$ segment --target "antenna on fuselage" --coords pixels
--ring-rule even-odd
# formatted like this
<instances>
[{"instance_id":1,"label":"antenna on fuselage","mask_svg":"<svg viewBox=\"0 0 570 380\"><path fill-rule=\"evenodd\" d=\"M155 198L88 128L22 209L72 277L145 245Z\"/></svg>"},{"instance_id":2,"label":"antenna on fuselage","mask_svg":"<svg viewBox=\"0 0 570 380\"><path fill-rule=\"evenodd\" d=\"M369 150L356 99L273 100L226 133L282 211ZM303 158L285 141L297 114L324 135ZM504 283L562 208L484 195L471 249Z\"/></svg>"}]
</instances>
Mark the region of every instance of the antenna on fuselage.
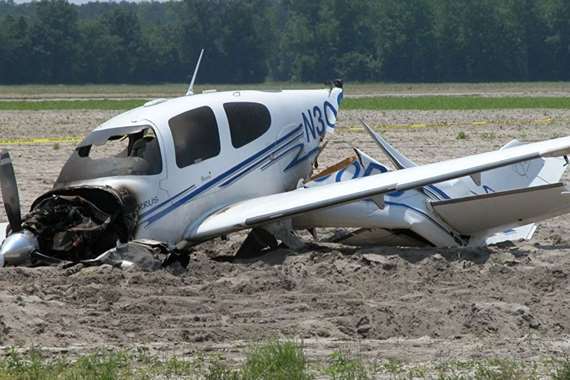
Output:
<instances>
[{"instance_id":1,"label":"antenna on fuselage","mask_svg":"<svg viewBox=\"0 0 570 380\"><path fill-rule=\"evenodd\" d=\"M193 95L193 93L194 95L193 88L197 75L200 65L204 53L204 49L202 49L195 68L189 87L186 93L186 96Z\"/></svg>"}]
</instances>

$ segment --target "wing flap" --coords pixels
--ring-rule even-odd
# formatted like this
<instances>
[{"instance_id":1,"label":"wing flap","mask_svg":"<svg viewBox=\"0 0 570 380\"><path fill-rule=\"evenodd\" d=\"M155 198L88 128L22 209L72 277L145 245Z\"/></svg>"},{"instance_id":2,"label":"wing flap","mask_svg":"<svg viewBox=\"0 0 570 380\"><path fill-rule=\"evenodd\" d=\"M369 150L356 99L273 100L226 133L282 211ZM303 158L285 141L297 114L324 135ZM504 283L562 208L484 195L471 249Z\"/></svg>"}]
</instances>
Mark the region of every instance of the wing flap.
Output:
<instances>
[{"instance_id":1,"label":"wing flap","mask_svg":"<svg viewBox=\"0 0 570 380\"><path fill-rule=\"evenodd\" d=\"M556 216L564 214L570 211L570 196L563 184L558 183L515 190L441 201L432 202L431 205L434 211L447 223L458 232L465 235L471 235L479 232L516 225L521 226Z\"/></svg>"},{"instance_id":2,"label":"wing flap","mask_svg":"<svg viewBox=\"0 0 570 380\"><path fill-rule=\"evenodd\" d=\"M515 147L501 151L496 151L399 170L312 188L304 188L282 193L250 199L227 206L207 217L191 229L186 237L188 239L204 239L222 234L247 228L319 209L330 207L395 191L403 191L468 175L540 157L555 152L570 152L570 137L556 139Z\"/></svg>"}]
</instances>

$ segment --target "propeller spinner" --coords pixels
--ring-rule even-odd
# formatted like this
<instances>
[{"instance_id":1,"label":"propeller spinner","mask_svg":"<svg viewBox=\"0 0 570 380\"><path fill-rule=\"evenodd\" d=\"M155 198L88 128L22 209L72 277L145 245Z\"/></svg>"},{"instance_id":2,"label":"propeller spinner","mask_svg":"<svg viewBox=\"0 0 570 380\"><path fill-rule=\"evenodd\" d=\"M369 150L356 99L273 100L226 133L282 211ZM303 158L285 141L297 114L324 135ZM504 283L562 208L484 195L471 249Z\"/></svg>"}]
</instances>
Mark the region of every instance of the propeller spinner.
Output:
<instances>
[{"instance_id":1,"label":"propeller spinner","mask_svg":"<svg viewBox=\"0 0 570 380\"><path fill-rule=\"evenodd\" d=\"M29 262L32 252L38 249L38 242L36 238L30 231L22 230L22 223L19 197L16 179L12 163L8 152L4 150L0 152L0 189L11 231L11 233L2 244L0 248L0 267L7 265L21 265Z\"/></svg>"}]
</instances>

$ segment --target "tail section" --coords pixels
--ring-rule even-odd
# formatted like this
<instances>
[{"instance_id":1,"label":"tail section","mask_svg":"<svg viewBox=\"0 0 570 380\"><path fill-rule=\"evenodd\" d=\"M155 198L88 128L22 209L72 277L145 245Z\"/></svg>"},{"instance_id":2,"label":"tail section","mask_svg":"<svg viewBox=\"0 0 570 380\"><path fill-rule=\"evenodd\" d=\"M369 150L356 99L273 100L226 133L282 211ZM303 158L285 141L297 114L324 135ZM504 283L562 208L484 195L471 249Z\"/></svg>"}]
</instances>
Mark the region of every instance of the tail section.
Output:
<instances>
[{"instance_id":1,"label":"tail section","mask_svg":"<svg viewBox=\"0 0 570 380\"><path fill-rule=\"evenodd\" d=\"M403 232L421 237L424 241L437 246L474 246L497 243L508 240L531 239L536 229L535 223L570 212L570 192L559 182L566 169L565 159L546 157L532 160L483 172L471 176L433 184L412 190L385 194L384 201L380 204L373 199L361 201L297 217L294 224L299 227L308 226L360 228L359 234L352 233L349 242L359 245L371 241L383 243L410 244L409 240L396 239L396 235L401 237ZM389 169L356 148L356 157L345 160L314 177L304 186L311 187L329 183L345 181L385 172ZM416 165L363 123L368 132L392 162L397 169L412 168ZM515 139L501 149L505 150L522 144Z\"/></svg>"},{"instance_id":2,"label":"tail section","mask_svg":"<svg viewBox=\"0 0 570 380\"><path fill-rule=\"evenodd\" d=\"M452 201L431 202L435 212L460 232L471 236L470 245L495 244L503 241L530 240L536 230L536 222L570 212L570 198L566 188L559 183L566 169L566 161L559 157L535 159L480 173L479 183L469 176L450 183L442 184L442 188L453 187L454 196ZM514 139L500 149L504 150L524 144ZM457 195L456 190L464 188L464 195ZM469 215L469 221L462 219L461 215Z\"/></svg>"},{"instance_id":3,"label":"tail section","mask_svg":"<svg viewBox=\"0 0 570 380\"><path fill-rule=\"evenodd\" d=\"M344 95L343 84L343 80L338 79L331 82L331 87L328 98L324 104L324 109L326 125L326 133L333 133L336 126L337 119L337 115L343 100Z\"/></svg>"},{"instance_id":4,"label":"tail section","mask_svg":"<svg viewBox=\"0 0 570 380\"><path fill-rule=\"evenodd\" d=\"M438 193L447 195L439 198L453 198L492 193L558 183L563 175L566 168L566 163L564 159L557 157L552 158L541 158L491 170L468 177L437 184L431 188L439 189ZM403 169L418 166L413 161L409 159L390 144L362 120L361 122L369 134L394 165L396 169ZM500 149L503 150L524 144L514 139Z\"/></svg>"},{"instance_id":5,"label":"tail section","mask_svg":"<svg viewBox=\"0 0 570 380\"><path fill-rule=\"evenodd\" d=\"M488 193L504 191L558 183L566 169L566 164L564 159L556 157L557 158L545 158L535 159L481 173L482 190ZM500 149L504 150L523 144L516 140L515 139Z\"/></svg>"},{"instance_id":6,"label":"tail section","mask_svg":"<svg viewBox=\"0 0 570 380\"><path fill-rule=\"evenodd\" d=\"M540 221L570 212L570 193L560 182L568 164L565 159L558 157L550 157L531 160L479 173L475 175L428 186L422 189L430 201L432 211L457 232L465 236L470 236L469 245L495 244L504 241L530 240L536 230L536 223ZM362 122L368 133L388 157L398 170L418 166L406 157L370 128L366 123ZM517 140L513 140L500 149L504 150L525 144Z\"/></svg>"}]
</instances>

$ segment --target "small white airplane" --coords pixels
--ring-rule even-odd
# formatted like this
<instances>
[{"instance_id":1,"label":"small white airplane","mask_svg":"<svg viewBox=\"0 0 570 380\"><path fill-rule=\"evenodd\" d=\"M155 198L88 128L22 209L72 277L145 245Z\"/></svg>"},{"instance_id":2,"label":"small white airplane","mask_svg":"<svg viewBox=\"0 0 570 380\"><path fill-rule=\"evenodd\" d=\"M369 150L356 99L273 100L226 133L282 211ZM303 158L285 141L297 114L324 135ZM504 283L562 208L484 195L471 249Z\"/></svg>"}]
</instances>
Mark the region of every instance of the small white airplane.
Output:
<instances>
[{"instance_id":1,"label":"small white airplane","mask_svg":"<svg viewBox=\"0 0 570 380\"><path fill-rule=\"evenodd\" d=\"M192 95L198 65L186 96L173 99L158 99L115 117L96 128L78 145L62 170L52 190L36 199L27 215L22 220L15 176L8 152L0 153L0 175L3 199L9 223L0 226L0 236L7 236L0 248L0 266L41 264L61 260L76 262L99 262L111 251L128 242L163 245L175 253L194 245L241 230L252 229L241 250L242 256L280 241L293 248L301 246L294 230L322 227L350 227L358 229L338 239L348 244L470 246L531 237L537 221L570 212L568 192L560 182L566 163L564 158L570 151L570 137L529 144L512 142L500 150L421 166L415 165L366 125L367 130L391 160L396 170L390 170L356 148L356 155L312 177L314 165L328 134L334 130L343 95L342 81L334 81L329 89L273 92L255 91L212 92Z\"/></svg>"}]
</instances>

